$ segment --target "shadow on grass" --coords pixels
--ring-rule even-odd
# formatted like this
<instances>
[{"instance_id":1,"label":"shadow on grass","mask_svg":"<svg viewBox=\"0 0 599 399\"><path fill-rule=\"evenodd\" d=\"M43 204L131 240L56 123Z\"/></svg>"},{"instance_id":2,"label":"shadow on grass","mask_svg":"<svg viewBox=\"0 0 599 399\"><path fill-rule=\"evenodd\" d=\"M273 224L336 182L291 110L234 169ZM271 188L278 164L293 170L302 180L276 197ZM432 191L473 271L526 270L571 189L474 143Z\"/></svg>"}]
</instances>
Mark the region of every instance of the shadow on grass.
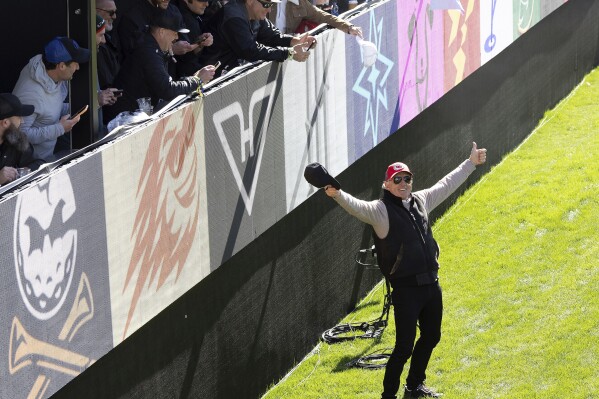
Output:
<instances>
[{"instance_id":1,"label":"shadow on grass","mask_svg":"<svg viewBox=\"0 0 599 399\"><path fill-rule=\"evenodd\" d=\"M381 341L382 341L380 337L376 338L370 338L366 339L362 338L356 338L356 341L370 341L370 344L366 347L359 353L355 355L347 355L340 358L338 362L335 366L331 371L333 373L343 372L353 368L352 363L356 360L370 354L375 353L381 352L389 350L389 348L380 348Z\"/></svg>"}]
</instances>

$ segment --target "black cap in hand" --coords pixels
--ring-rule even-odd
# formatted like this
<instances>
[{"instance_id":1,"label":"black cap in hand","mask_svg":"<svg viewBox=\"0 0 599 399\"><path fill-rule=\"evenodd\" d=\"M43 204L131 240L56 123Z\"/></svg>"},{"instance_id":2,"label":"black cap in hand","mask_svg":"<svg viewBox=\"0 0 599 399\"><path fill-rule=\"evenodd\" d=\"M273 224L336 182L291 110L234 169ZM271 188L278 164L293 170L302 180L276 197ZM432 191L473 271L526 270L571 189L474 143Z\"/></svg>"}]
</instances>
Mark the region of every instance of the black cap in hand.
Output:
<instances>
[{"instance_id":1,"label":"black cap in hand","mask_svg":"<svg viewBox=\"0 0 599 399\"><path fill-rule=\"evenodd\" d=\"M324 187L330 185L339 190L341 187L340 183L333 177L329 173L324 166L318 163L312 163L307 165L304 172L304 176L307 182L312 185L319 188Z\"/></svg>"}]
</instances>

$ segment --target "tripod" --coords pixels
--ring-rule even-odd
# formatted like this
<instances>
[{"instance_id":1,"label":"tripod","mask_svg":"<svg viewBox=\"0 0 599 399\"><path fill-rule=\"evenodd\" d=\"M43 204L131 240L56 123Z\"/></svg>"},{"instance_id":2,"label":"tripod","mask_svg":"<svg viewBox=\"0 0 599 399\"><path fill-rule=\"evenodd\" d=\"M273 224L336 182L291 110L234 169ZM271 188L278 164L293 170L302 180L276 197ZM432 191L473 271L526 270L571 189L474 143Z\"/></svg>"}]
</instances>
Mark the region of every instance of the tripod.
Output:
<instances>
[{"instance_id":1,"label":"tripod","mask_svg":"<svg viewBox=\"0 0 599 399\"><path fill-rule=\"evenodd\" d=\"M391 305L391 293L389 280L385 279L385 291L384 295L383 308L380 316L376 319L369 321L340 324L323 332L321 337L324 342L331 344L358 339L379 338L383 333L388 323L389 313ZM377 263L366 263L361 261L360 256L363 254L370 254L372 258L377 258L373 248L359 250L355 260L358 265L363 266L368 269L378 269Z\"/></svg>"}]
</instances>

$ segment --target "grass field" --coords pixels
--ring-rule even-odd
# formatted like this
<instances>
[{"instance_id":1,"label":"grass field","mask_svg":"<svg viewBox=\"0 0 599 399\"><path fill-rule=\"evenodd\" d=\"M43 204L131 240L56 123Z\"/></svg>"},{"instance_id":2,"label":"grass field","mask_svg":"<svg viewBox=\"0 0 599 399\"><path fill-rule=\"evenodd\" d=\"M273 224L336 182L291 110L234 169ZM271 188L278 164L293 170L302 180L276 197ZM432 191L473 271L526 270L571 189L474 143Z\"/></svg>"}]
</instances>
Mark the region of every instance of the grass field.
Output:
<instances>
[{"instance_id":1,"label":"grass field","mask_svg":"<svg viewBox=\"0 0 599 399\"><path fill-rule=\"evenodd\" d=\"M443 340L433 353L427 375L427 384L444 393L444 398L579 398L584 399L599 398L599 218L599 71L595 70L566 98L553 110L549 111L526 141L466 192L434 226L435 235L441 247L441 282L444 294ZM285 398L297 399L324 398L380 398L384 370L364 370L347 367L347 363L355 358L393 346L395 330L392 319L381 340L362 340L332 345L321 343L291 372L265 394L264 399ZM383 289L380 283L344 322L371 320L380 315ZM406 371L401 376L404 385Z\"/></svg>"}]
</instances>

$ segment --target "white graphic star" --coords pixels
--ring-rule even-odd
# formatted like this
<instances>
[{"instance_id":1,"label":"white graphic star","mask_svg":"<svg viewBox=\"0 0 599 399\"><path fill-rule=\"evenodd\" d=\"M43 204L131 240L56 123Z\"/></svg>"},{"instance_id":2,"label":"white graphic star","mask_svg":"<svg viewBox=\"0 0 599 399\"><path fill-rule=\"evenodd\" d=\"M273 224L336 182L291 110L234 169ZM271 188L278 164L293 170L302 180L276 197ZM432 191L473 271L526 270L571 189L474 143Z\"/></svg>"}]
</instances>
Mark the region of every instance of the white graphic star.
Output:
<instances>
[{"instance_id":1,"label":"white graphic star","mask_svg":"<svg viewBox=\"0 0 599 399\"><path fill-rule=\"evenodd\" d=\"M377 23L374 11L370 11L370 23L369 36L368 40L374 43L378 51L377 58L375 64L370 67L363 67L357 79L352 88L352 90L366 99L367 103L365 114L364 137L372 128L372 139L373 147L377 145L378 139L379 110L381 105L388 111L388 101L386 83L388 77L394 65L392 61L381 53L383 29L383 17ZM379 67L379 62L385 69L383 74Z\"/></svg>"}]
</instances>

